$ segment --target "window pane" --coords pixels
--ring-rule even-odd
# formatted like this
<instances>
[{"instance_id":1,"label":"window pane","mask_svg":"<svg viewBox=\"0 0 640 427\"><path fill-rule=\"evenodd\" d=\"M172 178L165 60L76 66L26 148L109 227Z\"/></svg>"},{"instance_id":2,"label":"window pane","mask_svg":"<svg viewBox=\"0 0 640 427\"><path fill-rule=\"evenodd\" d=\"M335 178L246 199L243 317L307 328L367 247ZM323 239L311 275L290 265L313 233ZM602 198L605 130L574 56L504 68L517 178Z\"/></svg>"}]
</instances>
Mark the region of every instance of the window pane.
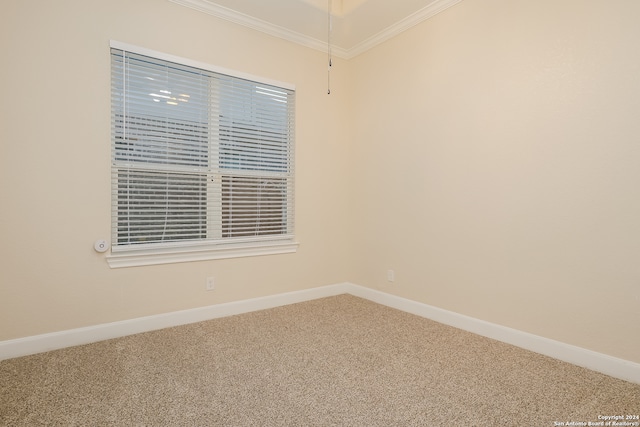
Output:
<instances>
[{"instance_id":1,"label":"window pane","mask_svg":"<svg viewBox=\"0 0 640 427\"><path fill-rule=\"evenodd\" d=\"M200 239L206 237L206 190L207 180L206 175L155 172L145 171L125 171L118 172L118 201L117 206L118 228L118 244L131 244Z\"/></svg>"},{"instance_id":2,"label":"window pane","mask_svg":"<svg viewBox=\"0 0 640 427\"><path fill-rule=\"evenodd\" d=\"M287 213L287 183L285 178L275 178L224 176L222 180L222 217L223 237L235 237L258 236L287 233L286 221Z\"/></svg>"},{"instance_id":3,"label":"window pane","mask_svg":"<svg viewBox=\"0 0 640 427\"><path fill-rule=\"evenodd\" d=\"M252 171L289 172L289 146L290 140L288 97L287 93L281 90L253 84L247 85L240 90L234 86L230 87L222 86L221 104L219 121L220 137L220 168ZM238 91L243 96L238 98Z\"/></svg>"},{"instance_id":4,"label":"window pane","mask_svg":"<svg viewBox=\"0 0 640 427\"><path fill-rule=\"evenodd\" d=\"M206 124L183 121L173 121L151 116L133 115L125 116L120 115L114 118L115 135L115 162L130 162L188 166L205 169L208 165L208 128Z\"/></svg>"}]
</instances>

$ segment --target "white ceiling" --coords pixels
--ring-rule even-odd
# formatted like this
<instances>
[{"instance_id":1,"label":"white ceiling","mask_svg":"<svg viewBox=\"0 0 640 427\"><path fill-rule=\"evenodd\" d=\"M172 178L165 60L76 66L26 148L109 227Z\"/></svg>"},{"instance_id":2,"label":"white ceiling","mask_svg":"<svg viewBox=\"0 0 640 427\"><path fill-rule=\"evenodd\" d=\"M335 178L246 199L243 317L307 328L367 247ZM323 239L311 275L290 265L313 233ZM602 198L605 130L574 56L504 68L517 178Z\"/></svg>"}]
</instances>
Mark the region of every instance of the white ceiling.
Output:
<instances>
[{"instance_id":1,"label":"white ceiling","mask_svg":"<svg viewBox=\"0 0 640 427\"><path fill-rule=\"evenodd\" d=\"M326 52L329 33L329 19L328 8L331 1L332 17L331 45L333 53L338 57L351 58L425 20L462 0L170 0L170 1L189 7L298 43Z\"/></svg>"}]
</instances>

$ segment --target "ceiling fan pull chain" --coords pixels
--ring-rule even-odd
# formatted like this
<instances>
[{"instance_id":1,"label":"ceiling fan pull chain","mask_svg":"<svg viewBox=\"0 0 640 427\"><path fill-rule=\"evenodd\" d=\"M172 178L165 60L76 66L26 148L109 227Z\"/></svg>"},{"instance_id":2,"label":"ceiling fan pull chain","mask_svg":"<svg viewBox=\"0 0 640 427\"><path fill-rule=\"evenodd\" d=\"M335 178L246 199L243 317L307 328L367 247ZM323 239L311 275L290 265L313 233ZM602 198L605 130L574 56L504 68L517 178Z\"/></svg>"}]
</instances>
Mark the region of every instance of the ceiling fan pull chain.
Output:
<instances>
[{"instance_id":1,"label":"ceiling fan pull chain","mask_svg":"<svg viewBox=\"0 0 640 427\"><path fill-rule=\"evenodd\" d=\"M327 44L328 60L327 83L328 87L327 94L331 94L331 80L330 76L332 64L331 38L332 32L332 16L331 12L332 8L332 0L328 0L328 29Z\"/></svg>"}]
</instances>

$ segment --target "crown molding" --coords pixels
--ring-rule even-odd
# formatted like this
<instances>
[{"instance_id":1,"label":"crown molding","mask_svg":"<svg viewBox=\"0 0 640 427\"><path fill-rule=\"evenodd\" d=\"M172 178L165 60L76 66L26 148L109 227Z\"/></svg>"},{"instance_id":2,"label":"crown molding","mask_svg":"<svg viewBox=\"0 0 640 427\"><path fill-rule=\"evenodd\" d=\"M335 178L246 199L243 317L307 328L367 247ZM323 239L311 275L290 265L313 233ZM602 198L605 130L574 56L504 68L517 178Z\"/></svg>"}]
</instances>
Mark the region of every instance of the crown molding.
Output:
<instances>
[{"instance_id":1,"label":"crown molding","mask_svg":"<svg viewBox=\"0 0 640 427\"><path fill-rule=\"evenodd\" d=\"M307 47L326 52L328 43L271 23L219 5L207 0L168 0L172 2L249 28ZM350 59L390 39L452 6L463 0L436 0L428 6L389 27L349 49L336 46L332 46L332 55L344 59Z\"/></svg>"},{"instance_id":2,"label":"crown molding","mask_svg":"<svg viewBox=\"0 0 640 427\"><path fill-rule=\"evenodd\" d=\"M274 24L216 4L206 0L168 0L174 3L197 10L234 23L298 44L320 51L326 52L327 48L327 42L319 40ZM346 50L338 47L332 47L332 52L335 56L345 59L349 56Z\"/></svg>"},{"instance_id":3,"label":"crown molding","mask_svg":"<svg viewBox=\"0 0 640 427\"><path fill-rule=\"evenodd\" d=\"M355 46L347 51L347 59L353 58L378 45L394 37L445 10L461 2L463 0L436 0L428 6L401 20Z\"/></svg>"}]
</instances>

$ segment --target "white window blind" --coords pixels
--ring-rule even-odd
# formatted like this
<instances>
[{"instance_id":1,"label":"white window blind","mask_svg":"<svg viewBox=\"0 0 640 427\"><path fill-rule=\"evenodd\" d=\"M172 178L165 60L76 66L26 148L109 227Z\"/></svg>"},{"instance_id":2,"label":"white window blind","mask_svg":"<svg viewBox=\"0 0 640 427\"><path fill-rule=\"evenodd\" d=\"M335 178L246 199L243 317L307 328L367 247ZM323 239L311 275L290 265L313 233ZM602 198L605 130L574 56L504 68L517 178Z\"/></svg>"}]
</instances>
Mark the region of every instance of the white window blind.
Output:
<instances>
[{"instance_id":1,"label":"white window blind","mask_svg":"<svg viewBox=\"0 0 640 427\"><path fill-rule=\"evenodd\" d=\"M114 252L134 250L194 246L220 246L288 240L293 239L294 211L294 130L295 92L290 89L112 47L112 247Z\"/></svg>"}]
</instances>

